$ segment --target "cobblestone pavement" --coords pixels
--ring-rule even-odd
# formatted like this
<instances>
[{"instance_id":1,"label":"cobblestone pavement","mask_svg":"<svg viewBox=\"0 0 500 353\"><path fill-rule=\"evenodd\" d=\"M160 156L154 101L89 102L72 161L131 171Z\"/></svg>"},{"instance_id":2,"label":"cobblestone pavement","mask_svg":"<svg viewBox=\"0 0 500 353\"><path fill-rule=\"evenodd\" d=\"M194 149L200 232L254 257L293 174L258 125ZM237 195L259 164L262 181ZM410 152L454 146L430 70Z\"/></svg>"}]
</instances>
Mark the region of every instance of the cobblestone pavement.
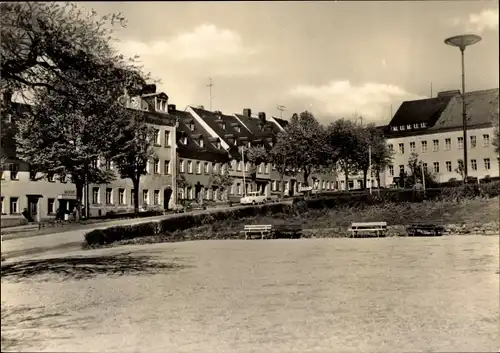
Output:
<instances>
[{"instance_id":1,"label":"cobblestone pavement","mask_svg":"<svg viewBox=\"0 0 500 353\"><path fill-rule=\"evenodd\" d=\"M456 351L473 352L498 351L499 283L499 236L454 236L433 238L328 239L230 241L207 241L126 246L54 255L39 255L21 262L10 260L2 263L2 350L22 351L227 352L338 352Z\"/></svg>"}]
</instances>

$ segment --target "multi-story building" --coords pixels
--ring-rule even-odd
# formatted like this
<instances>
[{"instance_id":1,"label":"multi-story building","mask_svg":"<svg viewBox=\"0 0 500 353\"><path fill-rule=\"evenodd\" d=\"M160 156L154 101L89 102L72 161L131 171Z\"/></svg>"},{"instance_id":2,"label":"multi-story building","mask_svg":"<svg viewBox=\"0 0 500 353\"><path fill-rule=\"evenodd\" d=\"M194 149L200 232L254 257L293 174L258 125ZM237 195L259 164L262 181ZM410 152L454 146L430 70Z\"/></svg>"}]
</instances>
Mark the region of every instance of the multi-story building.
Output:
<instances>
[{"instance_id":1,"label":"multi-story building","mask_svg":"<svg viewBox=\"0 0 500 353\"><path fill-rule=\"evenodd\" d=\"M230 158L228 153L222 146L222 141L217 137L210 135L200 122L192 116L189 112L176 110L176 106L171 104L169 114L177 119L177 132L176 139L177 143L178 171L177 177L178 183L178 200L220 200L222 195L219 189L212 184L212 179L214 174L220 173L224 165L229 162Z\"/></svg>"},{"instance_id":2,"label":"multi-story building","mask_svg":"<svg viewBox=\"0 0 500 353\"><path fill-rule=\"evenodd\" d=\"M423 166L433 174L437 182L446 182L453 178L459 180L463 177L457 172L459 165L463 160L463 152L464 146L462 116L462 102L460 91L448 91L439 93L437 97L433 98L404 102L398 110L385 130L389 148L394 151L393 162L382 175L381 182L385 187L393 183L393 178L399 176L401 170L408 171L408 161L413 152L418 154L418 158L423 162ZM493 119L498 119L499 101L499 89L491 89L466 93L468 176L480 179L499 176L499 168L498 157L492 144L494 131L493 124Z\"/></svg>"}]
</instances>

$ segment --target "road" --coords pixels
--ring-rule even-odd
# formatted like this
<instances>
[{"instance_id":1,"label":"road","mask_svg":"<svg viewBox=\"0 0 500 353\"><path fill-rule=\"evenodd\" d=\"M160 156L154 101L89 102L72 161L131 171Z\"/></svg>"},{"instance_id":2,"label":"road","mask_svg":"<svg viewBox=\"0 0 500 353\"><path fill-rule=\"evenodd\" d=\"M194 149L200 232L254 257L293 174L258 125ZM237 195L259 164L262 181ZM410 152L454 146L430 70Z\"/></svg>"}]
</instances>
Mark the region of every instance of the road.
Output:
<instances>
[{"instance_id":1,"label":"road","mask_svg":"<svg viewBox=\"0 0 500 353\"><path fill-rule=\"evenodd\" d=\"M7 234L3 236L3 240L1 244L1 250L2 256L11 259L15 257L45 253L55 253L63 251L68 251L80 249L84 239L85 234L95 229L99 229L113 226L139 224L148 222L174 218L181 216L183 214L170 214L160 216L137 219L116 220L87 226L81 228L50 234L37 235L36 233L29 236L21 236L18 234ZM228 207L220 207L204 210L190 211L189 214L198 214L218 212L230 208ZM253 207L251 206L233 206L232 209L237 209L243 207Z\"/></svg>"}]
</instances>

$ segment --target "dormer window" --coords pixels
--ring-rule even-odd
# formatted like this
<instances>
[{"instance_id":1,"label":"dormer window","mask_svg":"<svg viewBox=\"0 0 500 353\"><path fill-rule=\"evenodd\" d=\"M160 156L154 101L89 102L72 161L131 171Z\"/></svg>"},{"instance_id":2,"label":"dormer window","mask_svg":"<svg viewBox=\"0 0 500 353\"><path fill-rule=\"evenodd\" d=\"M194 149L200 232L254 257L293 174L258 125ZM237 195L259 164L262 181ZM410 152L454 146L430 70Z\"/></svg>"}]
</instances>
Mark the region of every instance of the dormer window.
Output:
<instances>
[{"instance_id":1,"label":"dormer window","mask_svg":"<svg viewBox=\"0 0 500 353\"><path fill-rule=\"evenodd\" d=\"M401 127L400 125L400 130L403 131L405 130L405 126L403 124Z\"/></svg>"},{"instance_id":2,"label":"dormer window","mask_svg":"<svg viewBox=\"0 0 500 353\"><path fill-rule=\"evenodd\" d=\"M217 120L222 120L222 116L221 115L217 115Z\"/></svg>"},{"instance_id":3,"label":"dormer window","mask_svg":"<svg viewBox=\"0 0 500 353\"><path fill-rule=\"evenodd\" d=\"M236 139L234 139L233 142L234 146L237 146L238 144Z\"/></svg>"},{"instance_id":4,"label":"dormer window","mask_svg":"<svg viewBox=\"0 0 500 353\"><path fill-rule=\"evenodd\" d=\"M237 132L241 132L240 126L236 126L235 129Z\"/></svg>"},{"instance_id":5,"label":"dormer window","mask_svg":"<svg viewBox=\"0 0 500 353\"><path fill-rule=\"evenodd\" d=\"M217 141L216 144L217 149L221 149L221 142L219 141Z\"/></svg>"},{"instance_id":6,"label":"dormer window","mask_svg":"<svg viewBox=\"0 0 500 353\"><path fill-rule=\"evenodd\" d=\"M251 148L251 142L248 142L248 148Z\"/></svg>"},{"instance_id":7,"label":"dormer window","mask_svg":"<svg viewBox=\"0 0 500 353\"><path fill-rule=\"evenodd\" d=\"M203 138L200 138L199 141L199 145L202 149L204 146L204 142Z\"/></svg>"},{"instance_id":8,"label":"dormer window","mask_svg":"<svg viewBox=\"0 0 500 353\"><path fill-rule=\"evenodd\" d=\"M157 104L156 109L157 111L166 112L168 111L168 105L166 100L162 99L157 99Z\"/></svg>"},{"instance_id":9,"label":"dormer window","mask_svg":"<svg viewBox=\"0 0 500 353\"><path fill-rule=\"evenodd\" d=\"M425 122L421 122L420 125L421 128L425 128L426 127L426 123Z\"/></svg>"},{"instance_id":10,"label":"dormer window","mask_svg":"<svg viewBox=\"0 0 500 353\"><path fill-rule=\"evenodd\" d=\"M272 148L274 145L272 141L270 141L269 144Z\"/></svg>"},{"instance_id":11,"label":"dormer window","mask_svg":"<svg viewBox=\"0 0 500 353\"><path fill-rule=\"evenodd\" d=\"M181 138L181 140L182 144L187 145L187 137L185 136Z\"/></svg>"},{"instance_id":12,"label":"dormer window","mask_svg":"<svg viewBox=\"0 0 500 353\"><path fill-rule=\"evenodd\" d=\"M413 128L417 129L419 127L418 123L414 123L416 124L413 124Z\"/></svg>"},{"instance_id":13,"label":"dormer window","mask_svg":"<svg viewBox=\"0 0 500 353\"><path fill-rule=\"evenodd\" d=\"M194 123L189 123L188 126L191 131L194 131L195 127Z\"/></svg>"},{"instance_id":14,"label":"dormer window","mask_svg":"<svg viewBox=\"0 0 500 353\"><path fill-rule=\"evenodd\" d=\"M411 130L411 126L412 128L411 124L408 124L406 127L407 130Z\"/></svg>"},{"instance_id":15,"label":"dormer window","mask_svg":"<svg viewBox=\"0 0 500 353\"><path fill-rule=\"evenodd\" d=\"M221 127L224 131L226 127L225 123L224 122L223 124L222 122Z\"/></svg>"}]
</instances>

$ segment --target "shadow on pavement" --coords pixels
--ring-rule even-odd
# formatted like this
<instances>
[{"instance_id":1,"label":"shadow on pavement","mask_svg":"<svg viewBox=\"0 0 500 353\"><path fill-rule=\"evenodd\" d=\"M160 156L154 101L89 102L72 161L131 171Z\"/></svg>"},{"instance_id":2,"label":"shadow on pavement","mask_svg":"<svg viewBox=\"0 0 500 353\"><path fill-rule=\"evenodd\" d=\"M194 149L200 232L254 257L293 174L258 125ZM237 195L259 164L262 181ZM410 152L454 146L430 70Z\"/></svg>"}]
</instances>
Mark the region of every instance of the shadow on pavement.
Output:
<instances>
[{"instance_id":1,"label":"shadow on pavement","mask_svg":"<svg viewBox=\"0 0 500 353\"><path fill-rule=\"evenodd\" d=\"M132 256L128 254L123 254L112 256L94 256L53 258L36 260L29 260L12 263L2 263L1 268L1 275L3 279L22 281L26 279L38 279L54 280L53 275L59 280L82 279L86 279L95 277L99 275L114 276L119 276L133 274L154 274L183 269L187 267L181 264L156 261L150 256L138 255ZM45 278L48 274L51 278Z\"/></svg>"}]
</instances>

